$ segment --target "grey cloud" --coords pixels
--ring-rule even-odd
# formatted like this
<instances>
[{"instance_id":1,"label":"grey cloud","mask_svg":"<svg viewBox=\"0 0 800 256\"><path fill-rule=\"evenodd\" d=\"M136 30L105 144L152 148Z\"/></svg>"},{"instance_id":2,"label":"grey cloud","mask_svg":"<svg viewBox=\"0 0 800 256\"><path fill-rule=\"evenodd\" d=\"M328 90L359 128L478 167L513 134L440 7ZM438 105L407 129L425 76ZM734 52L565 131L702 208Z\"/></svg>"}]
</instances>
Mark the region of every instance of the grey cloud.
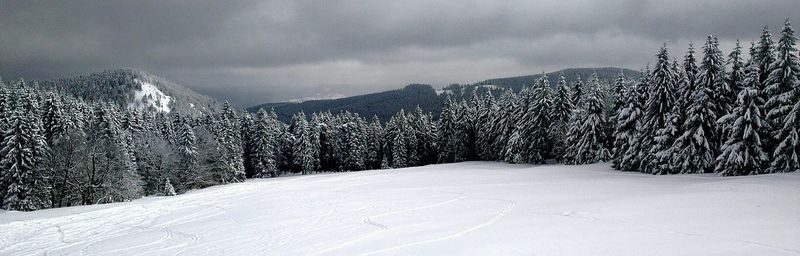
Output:
<instances>
[{"instance_id":1,"label":"grey cloud","mask_svg":"<svg viewBox=\"0 0 800 256\"><path fill-rule=\"evenodd\" d=\"M433 1L416 0L398 1L291 1L285 0L263 1L2 1L0 17L0 76L7 78L45 78L91 72L109 68L132 67L144 69L210 94L246 105L267 101L283 100L316 93L353 94L398 87L409 82L423 82L441 85L452 82L468 82L497 76L526 74L573 66L618 66L637 68L651 59L661 42L668 42L675 56L681 56L688 41L702 41L707 34L715 34L728 46L738 37L746 42L756 37L762 26L770 25L776 29L786 17L790 18L800 12L800 2L788 0L749 1L743 0L670 1L627 0L593 1L497 1L473 0Z\"/></svg>"}]
</instances>

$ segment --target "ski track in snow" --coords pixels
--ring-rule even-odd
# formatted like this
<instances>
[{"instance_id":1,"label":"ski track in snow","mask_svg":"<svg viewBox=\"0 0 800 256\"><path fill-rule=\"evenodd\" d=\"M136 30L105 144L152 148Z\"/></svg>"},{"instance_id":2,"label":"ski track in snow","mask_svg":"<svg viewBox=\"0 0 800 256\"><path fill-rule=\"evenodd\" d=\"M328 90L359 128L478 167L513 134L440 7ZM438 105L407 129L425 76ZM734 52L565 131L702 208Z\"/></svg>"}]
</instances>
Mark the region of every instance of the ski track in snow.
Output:
<instances>
[{"instance_id":1,"label":"ski track in snow","mask_svg":"<svg viewBox=\"0 0 800 256\"><path fill-rule=\"evenodd\" d=\"M641 255L643 251L653 255L800 255L800 173L727 178L700 175L652 176L610 171L607 164L580 166L532 166L477 162L400 169L285 177L218 186L173 197L155 197L124 203L45 210L31 213L0 212L0 255L403 255L499 255L517 254L530 255Z\"/></svg>"}]
</instances>

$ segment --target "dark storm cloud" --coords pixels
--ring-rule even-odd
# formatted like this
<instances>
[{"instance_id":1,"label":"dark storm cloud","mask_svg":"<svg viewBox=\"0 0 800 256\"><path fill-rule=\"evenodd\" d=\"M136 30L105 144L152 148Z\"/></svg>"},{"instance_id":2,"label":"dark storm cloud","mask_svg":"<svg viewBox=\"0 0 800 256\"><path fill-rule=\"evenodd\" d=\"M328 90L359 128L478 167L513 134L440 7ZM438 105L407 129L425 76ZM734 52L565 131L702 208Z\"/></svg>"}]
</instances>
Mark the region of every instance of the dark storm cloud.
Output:
<instances>
[{"instance_id":1,"label":"dark storm cloud","mask_svg":"<svg viewBox=\"0 0 800 256\"><path fill-rule=\"evenodd\" d=\"M668 42L676 56L682 55L688 40L702 41L707 34L716 34L727 47L737 38L748 41L756 37L763 25L779 26L784 18L800 14L800 3L791 0L651 1L619 0L613 1L415 1L277 1L1 1L0 6L0 75L6 78L43 78L92 72L107 68L138 67L205 92L247 105L259 102L322 94L352 94L398 87L409 82L425 82L440 85L452 82L469 82L499 76L535 73L567 67L614 66L636 68L651 60L660 43Z\"/></svg>"}]
</instances>

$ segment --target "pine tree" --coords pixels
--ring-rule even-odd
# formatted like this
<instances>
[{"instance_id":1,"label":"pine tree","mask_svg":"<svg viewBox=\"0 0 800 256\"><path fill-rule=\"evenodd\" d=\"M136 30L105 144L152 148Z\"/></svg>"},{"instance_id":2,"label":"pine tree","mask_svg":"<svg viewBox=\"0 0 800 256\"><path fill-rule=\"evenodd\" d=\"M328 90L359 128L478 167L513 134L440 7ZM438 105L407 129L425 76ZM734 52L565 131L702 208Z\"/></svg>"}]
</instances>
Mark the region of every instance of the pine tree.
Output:
<instances>
[{"instance_id":1,"label":"pine tree","mask_svg":"<svg viewBox=\"0 0 800 256\"><path fill-rule=\"evenodd\" d=\"M651 173L660 173L659 168L663 167L665 163L659 161L659 158L655 156L660 152L671 147L672 142L666 137L671 120L670 112L672 112L675 106L676 82L677 78L675 73L669 62L669 55L666 46L663 46L657 55L658 60L650 76L648 88L648 96L643 115L644 122L643 126L643 130L639 135L637 141L645 146L639 151L637 160L640 164L640 171ZM649 149L646 145L652 145ZM657 136L662 139L656 140Z\"/></svg>"},{"instance_id":2,"label":"pine tree","mask_svg":"<svg viewBox=\"0 0 800 256\"><path fill-rule=\"evenodd\" d=\"M312 123L314 127L315 136L318 143L317 148L319 159L319 170L324 171L330 171L338 169L335 165L335 159L333 153L333 145L334 141L333 126L331 115L328 111L321 113L312 114Z\"/></svg>"},{"instance_id":3,"label":"pine tree","mask_svg":"<svg viewBox=\"0 0 800 256\"><path fill-rule=\"evenodd\" d=\"M430 114L424 113L422 109L418 106L415 110L413 121L411 124L416 138L417 144L416 151L419 159L417 165L423 165L436 163L438 159L438 154L436 151L437 147L436 143L437 139L437 129L436 125L432 120ZM479 98L473 98L472 104L477 106L479 103Z\"/></svg>"},{"instance_id":4,"label":"pine tree","mask_svg":"<svg viewBox=\"0 0 800 256\"><path fill-rule=\"evenodd\" d=\"M195 133L192 127L188 123L184 122L181 126L176 145L177 154L179 158L176 164L176 176L179 186L179 192L185 192L191 189L201 188L201 181L197 180L200 176L197 172L198 156Z\"/></svg>"},{"instance_id":5,"label":"pine tree","mask_svg":"<svg viewBox=\"0 0 800 256\"><path fill-rule=\"evenodd\" d=\"M615 113L612 120L615 124L617 120L616 114L619 110L625 106L627 90L627 82L625 77L624 72L620 72L616 80L612 89L612 98L613 102L611 110Z\"/></svg>"},{"instance_id":6,"label":"pine tree","mask_svg":"<svg viewBox=\"0 0 800 256\"><path fill-rule=\"evenodd\" d=\"M526 151L528 145L532 143L527 135L533 127L532 123L534 114L528 109L531 107L533 100L533 93L531 88L525 87L520 92L517 97L515 107L511 115L513 122L513 128L508 138L508 142L503 151L503 161L511 163L523 163L527 162L529 156Z\"/></svg>"},{"instance_id":7,"label":"pine tree","mask_svg":"<svg viewBox=\"0 0 800 256\"><path fill-rule=\"evenodd\" d=\"M744 88L744 71L745 67L741 57L742 51L738 38L735 47L728 57L728 61L727 62L731 69L726 73L724 86L718 90L718 105L721 109L718 112L718 116L722 117L721 113L729 114L735 106L739 92ZM728 136L721 134L723 138Z\"/></svg>"},{"instance_id":8,"label":"pine tree","mask_svg":"<svg viewBox=\"0 0 800 256\"><path fill-rule=\"evenodd\" d=\"M456 103L449 98L446 101L440 114L438 126L437 130L439 131L437 146L438 146L438 163L448 163L456 161L458 142L457 132L458 126L456 120L458 116ZM400 128L399 118L396 123ZM394 139L394 141L401 141L403 140Z\"/></svg>"},{"instance_id":9,"label":"pine tree","mask_svg":"<svg viewBox=\"0 0 800 256\"><path fill-rule=\"evenodd\" d=\"M787 18L776 49L776 58L769 68L769 75L766 80L765 92L768 97L764 106L767 113L767 119L773 128L772 133L772 143L775 147L772 152L772 160L770 167L770 172L790 172L800 169L800 138L797 133L800 128L800 83L798 77L800 73L800 60L796 46L797 38Z\"/></svg>"},{"instance_id":10,"label":"pine tree","mask_svg":"<svg viewBox=\"0 0 800 256\"><path fill-rule=\"evenodd\" d=\"M571 103L569 89L567 85L566 79L562 73L557 84L555 95L553 97L553 106L551 114L552 126L553 151L552 153L557 162L562 162L564 153L566 149L565 141L568 128L567 127L573 107Z\"/></svg>"},{"instance_id":11,"label":"pine tree","mask_svg":"<svg viewBox=\"0 0 800 256\"><path fill-rule=\"evenodd\" d=\"M617 120L614 135L614 146L612 151L613 159L613 168L620 170L631 171L630 157L626 157L637 143L635 140L639 129L642 112L642 107L639 101L639 96L637 92L637 85L628 88L623 99L623 106L617 112Z\"/></svg>"},{"instance_id":12,"label":"pine tree","mask_svg":"<svg viewBox=\"0 0 800 256\"><path fill-rule=\"evenodd\" d=\"M158 128L161 135L164 140L171 144L175 143L175 132L173 126L172 120L171 120L170 116L163 112L158 114L157 115Z\"/></svg>"},{"instance_id":13,"label":"pine tree","mask_svg":"<svg viewBox=\"0 0 800 256\"><path fill-rule=\"evenodd\" d=\"M502 94L497 103L498 107L491 116L490 121L487 128L489 136L491 136L491 143L488 145L490 154L490 160L501 160L503 159L505 147L507 146L514 129L515 119L514 114L517 108L517 96L510 90L508 90Z\"/></svg>"},{"instance_id":14,"label":"pine tree","mask_svg":"<svg viewBox=\"0 0 800 256\"><path fill-rule=\"evenodd\" d=\"M243 148L242 151L242 156L243 164L245 171L246 178L252 178L255 174L253 166L252 156L253 144L254 139L253 138L255 122L254 116L249 113L244 113L241 118L240 123L242 143Z\"/></svg>"},{"instance_id":15,"label":"pine tree","mask_svg":"<svg viewBox=\"0 0 800 256\"><path fill-rule=\"evenodd\" d=\"M730 133L726 141L721 148L721 154L715 159L715 172L723 176L751 175L763 173L763 168L769 160L767 151L762 145L762 138L767 130L767 125L760 110L761 100L757 93L758 83L758 71L757 66L753 65L749 74L744 83L748 86L740 92L737 99L736 106L731 113L721 118L717 123L726 126L726 130Z\"/></svg>"},{"instance_id":16,"label":"pine tree","mask_svg":"<svg viewBox=\"0 0 800 256\"><path fill-rule=\"evenodd\" d=\"M254 168L254 177L274 177L278 175L278 166L277 162L278 146L277 142L279 129L274 125L277 121L272 118L272 116L262 109L260 109L257 115L257 120L254 125L254 129L251 155L250 157Z\"/></svg>"},{"instance_id":17,"label":"pine tree","mask_svg":"<svg viewBox=\"0 0 800 256\"><path fill-rule=\"evenodd\" d=\"M167 196L173 196L177 195L177 194L172 184L171 183L169 178L168 177L165 181L164 188L164 195Z\"/></svg>"},{"instance_id":18,"label":"pine tree","mask_svg":"<svg viewBox=\"0 0 800 256\"><path fill-rule=\"evenodd\" d=\"M768 85L766 81L771 71L770 66L775 60L775 50L774 45L775 43L772 38L769 28L766 25L763 30L758 44L753 55L751 55L754 63L758 66L759 72L759 82L763 87Z\"/></svg>"},{"instance_id":19,"label":"pine tree","mask_svg":"<svg viewBox=\"0 0 800 256\"><path fill-rule=\"evenodd\" d=\"M692 43L690 42L688 51L684 58L683 65L683 71L685 75L685 83L681 84L678 90L680 94L680 105L682 110L688 108L690 98L696 88L696 84L698 81L699 69L696 62L695 54L695 50Z\"/></svg>"},{"instance_id":20,"label":"pine tree","mask_svg":"<svg viewBox=\"0 0 800 256\"><path fill-rule=\"evenodd\" d=\"M47 148L40 122L36 113L37 109L35 101L28 92L23 91L17 95L18 99L13 109L8 115L7 126L0 149L0 165L5 172L3 180L6 186L3 203L5 209L19 211L32 211L47 206L46 198L42 190L43 174L40 165L47 153Z\"/></svg>"},{"instance_id":21,"label":"pine tree","mask_svg":"<svg viewBox=\"0 0 800 256\"><path fill-rule=\"evenodd\" d=\"M455 112L457 114L456 123L457 128L456 131L455 138L459 138L456 142L456 146L455 153L456 151L455 162L467 161L476 159L476 148L475 144L476 138L476 131L475 122L477 115L476 109L472 106L468 105L466 101L462 101L458 106ZM414 143L419 143L415 139Z\"/></svg>"},{"instance_id":22,"label":"pine tree","mask_svg":"<svg viewBox=\"0 0 800 256\"><path fill-rule=\"evenodd\" d=\"M304 113L302 112L294 115L292 119L292 134L294 138L292 146L294 165L301 169L302 174L308 174L316 170L318 158L317 153L315 149L313 137L314 137L313 132L309 126Z\"/></svg>"},{"instance_id":23,"label":"pine tree","mask_svg":"<svg viewBox=\"0 0 800 256\"><path fill-rule=\"evenodd\" d=\"M606 134L605 128L606 120L603 91L600 83L598 79L593 79L592 85L592 89L585 99L584 105L578 120L580 129L575 131L570 135L578 137L572 140L574 144L572 164L588 164L607 160L611 157L607 148L605 148Z\"/></svg>"},{"instance_id":24,"label":"pine tree","mask_svg":"<svg viewBox=\"0 0 800 256\"><path fill-rule=\"evenodd\" d=\"M337 147L336 154L339 161L339 171L356 171L363 170L365 166L365 162L366 134L365 130L366 122L356 114L345 111L338 116L339 123L337 127Z\"/></svg>"},{"instance_id":25,"label":"pine tree","mask_svg":"<svg viewBox=\"0 0 800 256\"><path fill-rule=\"evenodd\" d=\"M726 106L719 103L725 100L726 94L734 90L725 89L727 85L724 79L724 67L716 38L709 36L704 47L704 56L695 90L689 99L689 104L686 110L685 119L681 124L682 132L671 148L673 155L668 156L673 164L668 168L662 168L658 174L678 173L704 173L712 170L716 156L716 152L719 147L718 138L719 130L716 121L719 114L728 111L719 111Z\"/></svg>"},{"instance_id":26,"label":"pine tree","mask_svg":"<svg viewBox=\"0 0 800 256\"><path fill-rule=\"evenodd\" d=\"M244 170L242 138L241 137L241 130L236 112L227 101L223 105L223 107L219 117L220 127L220 134L218 137L220 143L226 150L226 155L225 160L227 167L219 174L220 182L223 183L243 182L246 175Z\"/></svg>"},{"instance_id":27,"label":"pine tree","mask_svg":"<svg viewBox=\"0 0 800 256\"><path fill-rule=\"evenodd\" d=\"M568 124L568 129L567 133L565 137L565 149L562 162L565 164L580 164L579 157L579 150L580 146L579 143L580 139L581 119L584 115L584 110L580 108L575 108L570 115L570 118Z\"/></svg>"},{"instance_id":28,"label":"pine tree","mask_svg":"<svg viewBox=\"0 0 800 256\"><path fill-rule=\"evenodd\" d=\"M385 159L383 155L384 154L384 150L382 146L384 144L383 139L384 135L383 128L379 119L377 116L373 116L373 119L369 125L368 130L366 150L367 151L366 164L368 169L382 169L382 160Z\"/></svg>"},{"instance_id":29,"label":"pine tree","mask_svg":"<svg viewBox=\"0 0 800 256\"><path fill-rule=\"evenodd\" d=\"M572 106L576 107L577 108L581 107L582 102L583 98L583 84L582 80L580 76L578 76L573 84L572 93L571 100L572 98Z\"/></svg>"},{"instance_id":30,"label":"pine tree","mask_svg":"<svg viewBox=\"0 0 800 256\"><path fill-rule=\"evenodd\" d=\"M402 108L401 111L392 118L386 128L386 137L385 139L387 143L384 147L388 150L387 155L391 158L389 165L393 168L402 168L411 166L410 164L413 160L409 153L413 150L414 141L413 131L410 131L411 128L406 115Z\"/></svg>"},{"instance_id":31,"label":"pine tree","mask_svg":"<svg viewBox=\"0 0 800 256\"><path fill-rule=\"evenodd\" d=\"M551 128L552 122L551 118L552 114L552 106L553 104L551 87L546 75L542 74L539 80L536 84L533 90L532 101L525 116L530 116L528 127L524 129L527 144L524 152L526 162L531 163L537 163L542 164L546 158L549 158L551 154L552 144Z\"/></svg>"},{"instance_id":32,"label":"pine tree","mask_svg":"<svg viewBox=\"0 0 800 256\"><path fill-rule=\"evenodd\" d=\"M488 90L482 98L481 106L476 125L477 130L476 139L476 145L483 145L476 148L479 159L487 161L496 159L492 146L491 146L496 138L493 129L495 125L493 122L498 114L498 106L494 96Z\"/></svg>"}]
</instances>

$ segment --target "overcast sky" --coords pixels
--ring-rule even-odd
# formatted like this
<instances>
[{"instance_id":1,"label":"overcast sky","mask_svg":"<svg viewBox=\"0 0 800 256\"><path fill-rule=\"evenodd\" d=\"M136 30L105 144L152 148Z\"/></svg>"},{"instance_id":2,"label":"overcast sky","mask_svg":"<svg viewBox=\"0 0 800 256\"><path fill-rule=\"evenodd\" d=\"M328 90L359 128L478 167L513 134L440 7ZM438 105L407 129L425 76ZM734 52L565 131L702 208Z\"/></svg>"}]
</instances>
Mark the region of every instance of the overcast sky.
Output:
<instances>
[{"instance_id":1,"label":"overcast sky","mask_svg":"<svg viewBox=\"0 0 800 256\"><path fill-rule=\"evenodd\" d=\"M207 0L177 1L16 1L0 0L0 76L6 79L45 78L88 73L112 68L131 67L142 69L210 95L246 106L264 102L328 95L349 95L397 88L410 83L428 83L438 87L451 83L473 82L496 77L531 74L571 67L596 67L615 66L637 69L652 60L660 45L666 41L673 55L681 58L690 39L700 48L706 35L713 34L719 37L726 53L738 37L748 46L764 25L770 25L775 36L786 17L800 25L800 0L645 1L635 0L565 1L455 0L451 1L413 0L229 1Z\"/></svg>"}]
</instances>

